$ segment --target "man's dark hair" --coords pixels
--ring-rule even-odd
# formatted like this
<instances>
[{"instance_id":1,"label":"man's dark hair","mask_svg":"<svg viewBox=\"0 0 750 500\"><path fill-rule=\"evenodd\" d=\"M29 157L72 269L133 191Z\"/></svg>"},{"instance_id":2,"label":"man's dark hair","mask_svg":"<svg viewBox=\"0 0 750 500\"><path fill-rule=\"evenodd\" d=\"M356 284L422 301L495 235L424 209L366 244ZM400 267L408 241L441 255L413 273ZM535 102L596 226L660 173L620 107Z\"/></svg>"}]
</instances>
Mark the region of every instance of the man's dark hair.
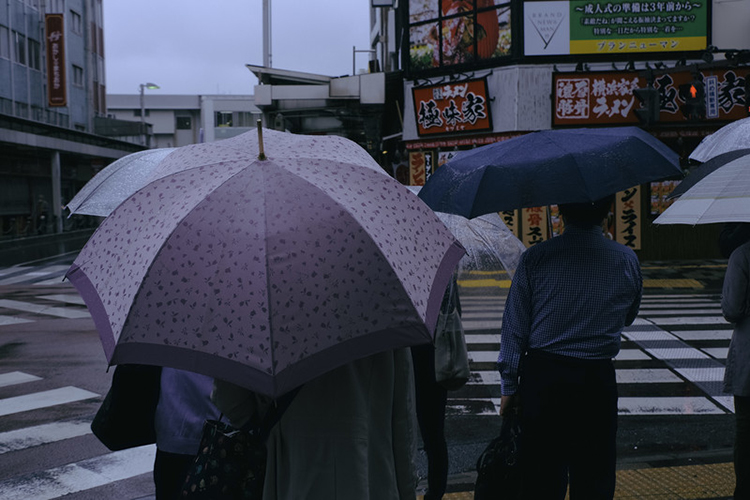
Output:
<instances>
[{"instance_id":1,"label":"man's dark hair","mask_svg":"<svg viewBox=\"0 0 750 500\"><path fill-rule=\"evenodd\" d=\"M611 195L593 202L561 204L559 206L560 213L570 222L588 226L599 225L608 214L615 199L615 195Z\"/></svg>"}]
</instances>

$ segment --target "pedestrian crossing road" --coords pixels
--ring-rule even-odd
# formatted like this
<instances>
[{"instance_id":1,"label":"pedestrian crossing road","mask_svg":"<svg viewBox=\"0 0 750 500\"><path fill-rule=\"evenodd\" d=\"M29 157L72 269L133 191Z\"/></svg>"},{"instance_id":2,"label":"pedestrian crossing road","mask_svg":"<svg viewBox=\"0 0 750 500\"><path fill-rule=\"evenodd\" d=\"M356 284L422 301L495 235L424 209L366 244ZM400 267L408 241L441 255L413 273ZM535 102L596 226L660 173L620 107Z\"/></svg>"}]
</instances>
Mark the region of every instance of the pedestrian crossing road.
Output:
<instances>
[{"instance_id":1,"label":"pedestrian crossing road","mask_svg":"<svg viewBox=\"0 0 750 500\"><path fill-rule=\"evenodd\" d=\"M621 415L681 415L722 414L733 411L732 398L721 392L725 361L733 327L721 316L720 295L707 293L685 294L655 294L644 296L639 316L624 332L621 350L615 361L619 392L619 411ZM461 298L465 332L473 376L467 387L449 394L449 414L496 415L500 404L500 379L495 367L500 343L499 329L501 325L505 294L494 297L470 295Z\"/></svg>"},{"instance_id":2,"label":"pedestrian crossing road","mask_svg":"<svg viewBox=\"0 0 750 500\"><path fill-rule=\"evenodd\" d=\"M100 493L119 483L137 480L142 489L149 486L155 448L150 446L110 453L91 435L90 422L105 390L96 392L79 387L61 375L49 376L29 362L25 370L7 369L0 365L0 499L52 499L68 495L72 498L139 498L131 487L122 495ZM719 295L696 288L694 292L652 292L644 296L638 320L623 333L622 349L615 361L620 396L619 409L621 417L652 415L676 415L688 418L699 415L726 415L733 412L732 400L720 390L732 327L722 318ZM471 381L460 390L449 393L448 418L496 415L500 404L500 381L495 366L499 348L499 332L508 283L498 281L492 286L467 287L462 292L463 320L472 371ZM70 263L53 262L48 264L0 269L0 360L8 344L5 336L34 322L86 320L90 317L75 289L61 278ZM87 453L70 460L67 451L73 442L87 442ZM41 469L30 465L40 453L46 457Z\"/></svg>"}]
</instances>

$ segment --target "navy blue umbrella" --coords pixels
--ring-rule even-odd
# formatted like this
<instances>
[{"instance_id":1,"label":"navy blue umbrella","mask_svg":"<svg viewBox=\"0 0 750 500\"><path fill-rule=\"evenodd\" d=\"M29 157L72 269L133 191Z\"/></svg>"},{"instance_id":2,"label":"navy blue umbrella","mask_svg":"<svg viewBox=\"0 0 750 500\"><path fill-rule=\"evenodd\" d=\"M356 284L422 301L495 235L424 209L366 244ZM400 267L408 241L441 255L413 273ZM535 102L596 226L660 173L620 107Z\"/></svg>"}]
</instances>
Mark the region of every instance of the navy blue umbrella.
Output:
<instances>
[{"instance_id":1,"label":"navy blue umbrella","mask_svg":"<svg viewBox=\"0 0 750 500\"><path fill-rule=\"evenodd\" d=\"M742 156L750 154L750 148L746 148L727 152L711 158L690 171L688 176L683 180L680 183L670 194L667 199L675 198L683 194L700 180L724 165Z\"/></svg>"},{"instance_id":2,"label":"navy blue umbrella","mask_svg":"<svg viewBox=\"0 0 750 500\"><path fill-rule=\"evenodd\" d=\"M418 195L435 211L457 214L471 218L492 212L565 203L593 201L637 185L669 178L683 178L678 155L663 143L638 127L612 127L545 130L528 134L460 153L435 171Z\"/></svg>"}]
</instances>

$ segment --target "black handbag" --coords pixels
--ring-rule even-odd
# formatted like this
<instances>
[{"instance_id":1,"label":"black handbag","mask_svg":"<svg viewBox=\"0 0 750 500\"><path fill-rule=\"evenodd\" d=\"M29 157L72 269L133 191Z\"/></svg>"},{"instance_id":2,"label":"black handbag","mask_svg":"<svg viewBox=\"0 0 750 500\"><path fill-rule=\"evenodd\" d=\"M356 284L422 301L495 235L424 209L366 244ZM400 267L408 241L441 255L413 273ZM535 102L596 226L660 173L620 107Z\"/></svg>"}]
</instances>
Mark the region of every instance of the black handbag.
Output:
<instances>
[{"instance_id":1,"label":"black handbag","mask_svg":"<svg viewBox=\"0 0 750 500\"><path fill-rule=\"evenodd\" d=\"M91 424L92 433L110 450L115 451L155 443L156 437L154 420L160 392L161 366L126 364L116 366L113 376L111 386Z\"/></svg>"},{"instance_id":2,"label":"black handbag","mask_svg":"<svg viewBox=\"0 0 750 500\"><path fill-rule=\"evenodd\" d=\"M476 464L477 476L474 493L474 500L521 499L522 481L520 458L521 434L518 415L515 411L510 411L503 419L500 434L497 438L493 439L480 456Z\"/></svg>"},{"instance_id":3,"label":"black handbag","mask_svg":"<svg viewBox=\"0 0 750 500\"><path fill-rule=\"evenodd\" d=\"M193 463L183 484L181 498L193 500L253 500L262 498L267 459L266 440L272 428L281 418L299 389L296 389L282 397L271 407L260 425L249 423L240 430L219 420L209 420L205 422L198 455Z\"/></svg>"}]
</instances>

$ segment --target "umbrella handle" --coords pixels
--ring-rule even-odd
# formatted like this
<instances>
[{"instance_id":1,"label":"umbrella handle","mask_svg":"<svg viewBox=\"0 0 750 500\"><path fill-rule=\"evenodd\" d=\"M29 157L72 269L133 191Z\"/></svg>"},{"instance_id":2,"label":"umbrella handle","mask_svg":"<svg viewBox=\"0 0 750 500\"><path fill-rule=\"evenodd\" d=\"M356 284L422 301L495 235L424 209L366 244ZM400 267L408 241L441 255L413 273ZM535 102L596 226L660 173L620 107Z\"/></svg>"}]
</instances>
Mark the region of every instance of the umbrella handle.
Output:
<instances>
[{"instance_id":1,"label":"umbrella handle","mask_svg":"<svg viewBox=\"0 0 750 500\"><path fill-rule=\"evenodd\" d=\"M266 160L266 156L264 153L263 139L262 130L261 119L258 119L256 126L258 134L258 139L259 151L258 160Z\"/></svg>"}]
</instances>

